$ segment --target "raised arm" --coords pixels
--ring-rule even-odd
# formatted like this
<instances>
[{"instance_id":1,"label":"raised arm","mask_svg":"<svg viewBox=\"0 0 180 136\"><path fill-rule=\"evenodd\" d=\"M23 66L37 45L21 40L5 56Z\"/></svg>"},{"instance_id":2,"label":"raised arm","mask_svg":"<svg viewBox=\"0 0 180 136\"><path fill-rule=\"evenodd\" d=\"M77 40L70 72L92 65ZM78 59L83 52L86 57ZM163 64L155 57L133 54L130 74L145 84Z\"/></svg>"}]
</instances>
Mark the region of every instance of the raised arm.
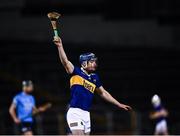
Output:
<instances>
[{"instance_id":1,"label":"raised arm","mask_svg":"<svg viewBox=\"0 0 180 136\"><path fill-rule=\"evenodd\" d=\"M11 116L12 117L14 122L17 124L21 123L19 122L21 121L17 118L16 111L16 105L13 103L12 103L9 109L9 112Z\"/></svg>"},{"instance_id":2,"label":"raised arm","mask_svg":"<svg viewBox=\"0 0 180 136\"><path fill-rule=\"evenodd\" d=\"M53 42L54 40L54 44L57 46L59 54L59 55L61 62L66 70L67 73L69 74L73 73L74 67L74 65L69 61L63 48L62 41L60 37L55 36Z\"/></svg>"},{"instance_id":3,"label":"raised arm","mask_svg":"<svg viewBox=\"0 0 180 136\"><path fill-rule=\"evenodd\" d=\"M131 107L127 105L123 104L119 102L114 98L112 97L110 93L108 93L102 86L98 88L97 87L96 91L102 98L111 103L119 107L120 108L121 108L127 111L132 109L131 108Z\"/></svg>"}]
</instances>

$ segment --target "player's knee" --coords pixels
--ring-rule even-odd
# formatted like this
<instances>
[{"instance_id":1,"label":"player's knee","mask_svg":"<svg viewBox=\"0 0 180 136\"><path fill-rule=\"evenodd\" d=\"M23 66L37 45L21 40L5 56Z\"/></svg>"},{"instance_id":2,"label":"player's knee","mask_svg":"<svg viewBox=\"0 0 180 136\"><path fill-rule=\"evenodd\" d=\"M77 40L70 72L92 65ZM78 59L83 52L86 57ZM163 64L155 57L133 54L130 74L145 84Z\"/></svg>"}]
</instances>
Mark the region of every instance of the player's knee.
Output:
<instances>
[{"instance_id":1,"label":"player's knee","mask_svg":"<svg viewBox=\"0 0 180 136\"><path fill-rule=\"evenodd\" d=\"M32 136L33 135L32 131L26 131L28 132L24 132L24 136Z\"/></svg>"},{"instance_id":2,"label":"player's knee","mask_svg":"<svg viewBox=\"0 0 180 136\"><path fill-rule=\"evenodd\" d=\"M74 135L84 135L84 134L83 130L73 130L72 133Z\"/></svg>"},{"instance_id":3,"label":"player's knee","mask_svg":"<svg viewBox=\"0 0 180 136\"><path fill-rule=\"evenodd\" d=\"M90 132L88 132L84 134L88 136L89 134L90 136Z\"/></svg>"}]
</instances>

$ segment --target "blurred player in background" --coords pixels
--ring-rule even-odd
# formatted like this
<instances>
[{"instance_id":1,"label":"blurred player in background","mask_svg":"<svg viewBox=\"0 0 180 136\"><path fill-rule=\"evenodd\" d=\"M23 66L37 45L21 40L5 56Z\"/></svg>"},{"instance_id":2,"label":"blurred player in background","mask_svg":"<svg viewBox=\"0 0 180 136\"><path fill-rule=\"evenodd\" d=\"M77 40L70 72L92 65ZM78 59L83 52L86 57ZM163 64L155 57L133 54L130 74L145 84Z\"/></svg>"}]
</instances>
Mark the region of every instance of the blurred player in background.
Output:
<instances>
[{"instance_id":1,"label":"blurred player in background","mask_svg":"<svg viewBox=\"0 0 180 136\"><path fill-rule=\"evenodd\" d=\"M168 135L168 131L166 118L168 115L168 111L162 106L160 97L156 94L152 97L152 103L154 110L155 111L151 113L150 116L151 119L156 121L155 133L153 134L158 135Z\"/></svg>"},{"instance_id":2,"label":"blurred player in background","mask_svg":"<svg viewBox=\"0 0 180 136\"><path fill-rule=\"evenodd\" d=\"M92 53L87 53L80 55L79 59L81 67L75 67L68 59L63 48L62 42L60 38L56 36L54 38L54 42L58 49L59 53L60 60L67 72L67 73L71 75L70 84L71 96L70 107L67 113L67 121L71 131L73 135L79 135L90 134L91 128L90 119L90 115L89 110L90 110L94 94L94 92L96 92L103 98L107 101L113 104L122 109L127 110L127 111L131 109L131 107L127 105L120 103L107 92L103 87L100 81L99 77L95 72L97 68L97 57Z\"/></svg>"},{"instance_id":3,"label":"blurred player in background","mask_svg":"<svg viewBox=\"0 0 180 136\"><path fill-rule=\"evenodd\" d=\"M33 85L32 81L23 81L22 84L22 92L16 95L13 99L13 101L9 109L9 112L12 118L15 123L19 127L22 134L25 135L33 135L32 129L33 125L33 115L37 114L38 113L43 112L47 109L47 105L46 107L42 106L43 107L36 108L35 104L35 100L33 96L31 94L33 90Z\"/></svg>"}]
</instances>

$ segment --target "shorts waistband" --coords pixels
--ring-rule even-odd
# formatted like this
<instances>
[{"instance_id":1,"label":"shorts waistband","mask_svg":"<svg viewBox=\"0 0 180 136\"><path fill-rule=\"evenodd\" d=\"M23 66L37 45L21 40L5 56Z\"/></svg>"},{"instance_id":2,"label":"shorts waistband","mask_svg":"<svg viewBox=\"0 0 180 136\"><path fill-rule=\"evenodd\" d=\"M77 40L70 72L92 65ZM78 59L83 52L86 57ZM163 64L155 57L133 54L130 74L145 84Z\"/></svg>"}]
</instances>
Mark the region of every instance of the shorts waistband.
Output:
<instances>
[{"instance_id":1,"label":"shorts waistband","mask_svg":"<svg viewBox=\"0 0 180 136\"><path fill-rule=\"evenodd\" d=\"M78 111L85 114L89 114L91 112L87 111L86 111L82 109L78 108L70 107L69 110L74 111Z\"/></svg>"}]
</instances>

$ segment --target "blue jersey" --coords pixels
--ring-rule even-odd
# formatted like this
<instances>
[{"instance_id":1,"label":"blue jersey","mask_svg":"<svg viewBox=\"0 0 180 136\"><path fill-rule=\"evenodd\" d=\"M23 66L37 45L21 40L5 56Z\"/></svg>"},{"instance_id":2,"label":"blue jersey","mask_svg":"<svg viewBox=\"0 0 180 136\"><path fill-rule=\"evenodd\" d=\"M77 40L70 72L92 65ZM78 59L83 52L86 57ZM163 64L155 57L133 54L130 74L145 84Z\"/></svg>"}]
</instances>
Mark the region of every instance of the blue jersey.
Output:
<instances>
[{"instance_id":1,"label":"blue jersey","mask_svg":"<svg viewBox=\"0 0 180 136\"><path fill-rule=\"evenodd\" d=\"M20 122L33 122L32 113L33 113L33 109L35 106L35 100L33 96L29 94L27 94L23 92L20 93L13 98L13 104L17 105L16 106L16 110L18 118L22 121Z\"/></svg>"},{"instance_id":2,"label":"blue jersey","mask_svg":"<svg viewBox=\"0 0 180 136\"><path fill-rule=\"evenodd\" d=\"M70 81L71 99L70 103L70 107L79 108L83 110L89 111L90 110L93 98L95 89L101 87L99 86L103 86L102 85L97 74L94 73L87 75L81 68L75 67L71 78Z\"/></svg>"},{"instance_id":3,"label":"blue jersey","mask_svg":"<svg viewBox=\"0 0 180 136\"><path fill-rule=\"evenodd\" d=\"M154 107L155 112L159 112L164 109L162 105L161 104L158 106ZM161 116L157 118L156 121L157 123L165 119L165 117L163 116Z\"/></svg>"}]
</instances>

